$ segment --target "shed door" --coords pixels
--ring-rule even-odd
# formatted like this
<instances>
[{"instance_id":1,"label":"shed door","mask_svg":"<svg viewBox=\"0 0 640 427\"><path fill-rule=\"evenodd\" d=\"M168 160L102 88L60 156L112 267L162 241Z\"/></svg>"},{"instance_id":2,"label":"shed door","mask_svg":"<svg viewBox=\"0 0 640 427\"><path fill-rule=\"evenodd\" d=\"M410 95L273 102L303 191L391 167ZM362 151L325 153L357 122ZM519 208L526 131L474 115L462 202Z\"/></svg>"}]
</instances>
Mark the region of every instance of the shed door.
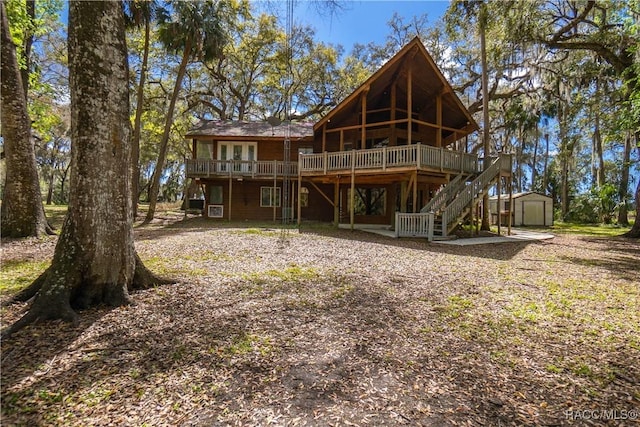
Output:
<instances>
[{"instance_id":1,"label":"shed door","mask_svg":"<svg viewBox=\"0 0 640 427\"><path fill-rule=\"evenodd\" d=\"M524 201L522 206L523 210L523 221L522 225L529 226L541 226L545 225L544 201Z\"/></svg>"}]
</instances>

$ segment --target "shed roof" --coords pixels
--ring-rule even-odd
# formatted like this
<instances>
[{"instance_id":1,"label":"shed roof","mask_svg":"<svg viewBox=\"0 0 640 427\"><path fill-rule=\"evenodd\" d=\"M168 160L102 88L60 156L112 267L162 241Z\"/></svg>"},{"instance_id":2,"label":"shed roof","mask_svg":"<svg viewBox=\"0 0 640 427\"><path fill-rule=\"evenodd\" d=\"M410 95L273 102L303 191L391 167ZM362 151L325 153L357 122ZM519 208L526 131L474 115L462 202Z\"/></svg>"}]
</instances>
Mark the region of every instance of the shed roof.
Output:
<instances>
[{"instance_id":1,"label":"shed roof","mask_svg":"<svg viewBox=\"0 0 640 427\"><path fill-rule=\"evenodd\" d=\"M317 130L330 121L338 121L358 110L360 97L363 92L367 92L367 105L373 109L388 102L391 84L397 83L396 88L397 102L401 105L407 102L407 75L411 71L414 103L420 102L419 108L428 109L430 114L435 116L436 106L435 99L438 95L442 95L442 125L451 128L460 129L459 135L463 136L476 131L479 127L469 112L460 100L418 37L415 37L357 89L313 126Z\"/></svg>"},{"instance_id":2,"label":"shed roof","mask_svg":"<svg viewBox=\"0 0 640 427\"><path fill-rule=\"evenodd\" d=\"M531 195L535 195L546 198L551 199L553 199L551 197L542 193L530 191L525 192L513 193L512 198L514 199L522 197ZM502 199L507 199L509 198L509 194L501 194L500 197ZM496 200L498 196L494 195L489 197L490 200Z\"/></svg>"},{"instance_id":3,"label":"shed roof","mask_svg":"<svg viewBox=\"0 0 640 427\"><path fill-rule=\"evenodd\" d=\"M225 121L216 120L201 122L187 132L185 136L189 138L194 137L212 136L236 139L240 138L251 139L284 139L288 124L283 124L275 127L266 122ZM292 122L290 125L290 139L295 140L309 138L313 138L313 123L305 122L301 123Z\"/></svg>"}]
</instances>

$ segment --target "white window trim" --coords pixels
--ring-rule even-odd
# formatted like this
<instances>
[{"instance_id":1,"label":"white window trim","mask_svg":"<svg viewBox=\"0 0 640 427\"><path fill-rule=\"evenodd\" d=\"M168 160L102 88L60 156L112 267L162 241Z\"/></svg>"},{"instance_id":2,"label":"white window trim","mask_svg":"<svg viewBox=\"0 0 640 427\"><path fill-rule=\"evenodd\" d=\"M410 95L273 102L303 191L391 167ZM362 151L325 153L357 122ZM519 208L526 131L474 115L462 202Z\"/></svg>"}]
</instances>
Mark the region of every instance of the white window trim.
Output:
<instances>
[{"instance_id":1,"label":"white window trim","mask_svg":"<svg viewBox=\"0 0 640 427\"><path fill-rule=\"evenodd\" d=\"M277 199L276 203L277 202L275 207L281 207L281 188L279 187L270 187L264 186L260 187L260 207L274 208L273 207L273 199L274 201L273 193L275 189L275 191ZM262 194L265 189L269 189L270 193L270 204L268 205L263 204L263 199Z\"/></svg>"}]
</instances>

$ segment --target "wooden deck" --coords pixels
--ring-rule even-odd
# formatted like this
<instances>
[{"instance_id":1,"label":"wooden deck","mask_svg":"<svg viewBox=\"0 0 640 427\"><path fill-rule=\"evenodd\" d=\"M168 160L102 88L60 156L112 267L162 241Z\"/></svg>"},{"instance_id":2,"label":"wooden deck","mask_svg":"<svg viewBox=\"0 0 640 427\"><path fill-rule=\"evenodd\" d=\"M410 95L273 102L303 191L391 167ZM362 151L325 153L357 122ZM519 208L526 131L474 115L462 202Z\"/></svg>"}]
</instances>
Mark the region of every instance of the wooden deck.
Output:
<instances>
[{"instance_id":1,"label":"wooden deck","mask_svg":"<svg viewBox=\"0 0 640 427\"><path fill-rule=\"evenodd\" d=\"M481 171L482 167L476 155L426 145L417 144L413 145L334 152L328 152L313 154L300 154L298 166L301 176L335 175L355 173L390 172L410 169L415 170L448 173L461 173L474 174Z\"/></svg>"},{"instance_id":2,"label":"wooden deck","mask_svg":"<svg viewBox=\"0 0 640 427\"><path fill-rule=\"evenodd\" d=\"M306 177L329 175L390 173L410 170L473 175L482 172L482 161L474 154L461 152L419 144L414 145L309 154L299 154L299 162L267 161L251 161L188 159L186 165L187 176L194 178L258 178L269 179L286 176L293 177L300 175ZM501 167L510 171L511 165L510 159Z\"/></svg>"},{"instance_id":3,"label":"wooden deck","mask_svg":"<svg viewBox=\"0 0 640 427\"><path fill-rule=\"evenodd\" d=\"M225 160L193 159L188 159L186 165L187 177L198 178L256 178L271 179L285 176L296 177L298 174L298 166L296 162L271 161L247 161Z\"/></svg>"}]
</instances>

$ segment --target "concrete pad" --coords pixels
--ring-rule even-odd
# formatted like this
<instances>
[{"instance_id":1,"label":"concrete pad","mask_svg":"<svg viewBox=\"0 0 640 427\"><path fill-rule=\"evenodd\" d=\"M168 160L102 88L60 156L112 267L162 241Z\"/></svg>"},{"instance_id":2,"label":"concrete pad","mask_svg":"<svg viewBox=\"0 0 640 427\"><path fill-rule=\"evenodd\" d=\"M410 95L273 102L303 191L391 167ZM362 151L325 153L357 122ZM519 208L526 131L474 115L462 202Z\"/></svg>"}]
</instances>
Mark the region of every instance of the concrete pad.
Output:
<instances>
[{"instance_id":1,"label":"concrete pad","mask_svg":"<svg viewBox=\"0 0 640 427\"><path fill-rule=\"evenodd\" d=\"M535 241L551 239L555 237L553 234L547 233L536 232L525 230L512 230L512 234L509 236L502 236L482 237L466 238L451 240L434 241L434 243L461 246L476 245L514 242L531 241Z\"/></svg>"}]
</instances>

